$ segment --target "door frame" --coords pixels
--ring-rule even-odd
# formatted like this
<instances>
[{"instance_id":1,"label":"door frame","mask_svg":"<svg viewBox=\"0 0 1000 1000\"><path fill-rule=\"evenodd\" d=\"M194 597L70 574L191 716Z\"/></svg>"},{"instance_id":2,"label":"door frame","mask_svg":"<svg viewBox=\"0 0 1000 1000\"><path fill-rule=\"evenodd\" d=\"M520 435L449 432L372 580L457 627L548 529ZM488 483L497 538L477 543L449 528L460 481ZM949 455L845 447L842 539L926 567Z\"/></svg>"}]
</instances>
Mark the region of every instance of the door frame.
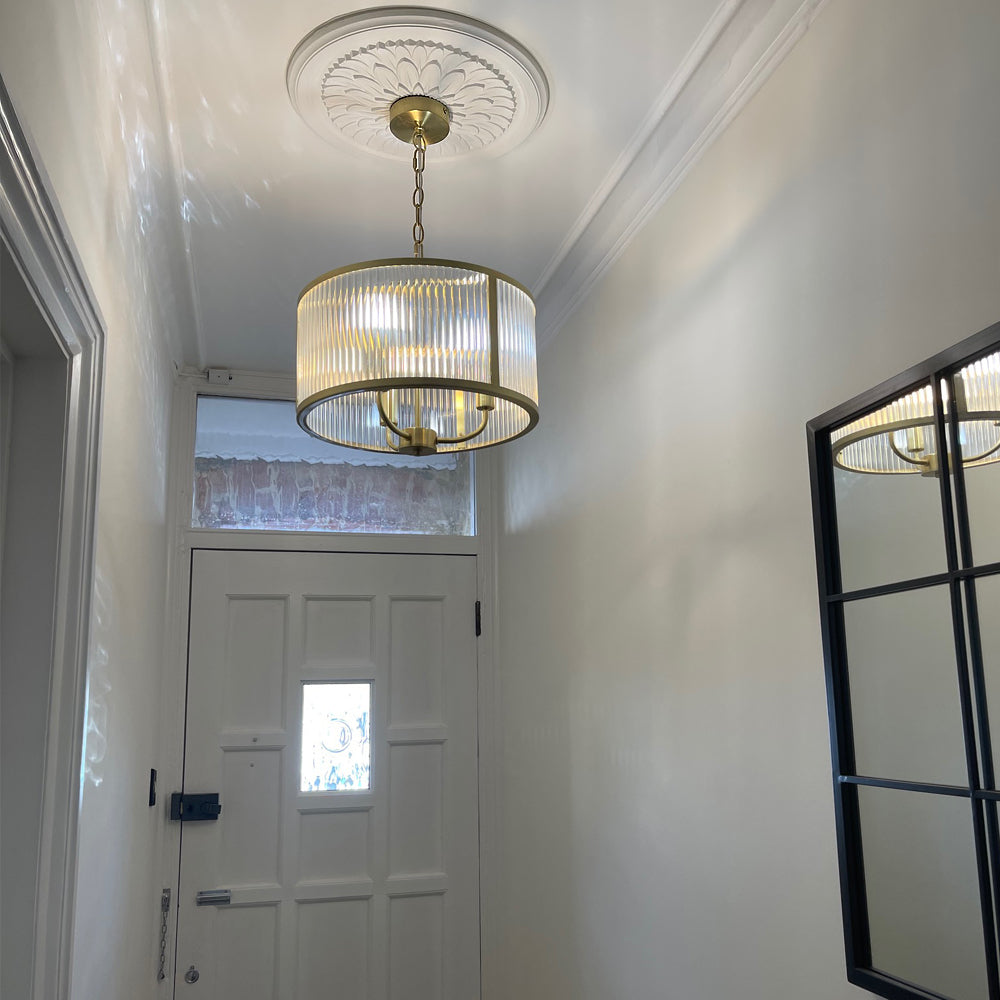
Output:
<instances>
[{"instance_id":1,"label":"door frame","mask_svg":"<svg viewBox=\"0 0 1000 1000\"><path fill-rule=\"evenodd\" d=\"M93 585L93 559L104 360L105 325L33 144L19 123L12 100L0 76L0 236L14 260L56 342L70 363L64 442L47 727L39 838L40 849L35 901L32 1000L68 1000L75 896L81 762L85 720L87 661Z\"/></svg>"},{"instance_id":2,"label":"door frame","mask_svg":"<svg viewBox=\"0 0 1000 1000\"><path fill-rule=\"evenodd\" d=\"M497 585L496 574L495 457L487 451L475 454L476 532L474 537L350 534L308 532L193 529L191 523L196 408L198 395L287 400L295 398L295 376L231 370L223 382L210 382L206 371L187 368L177 373L172 411L167 519L169 535L167 575L166 654L161 693L161 744L158 805L161 817L159 855L163 860L161 887L171 890L171 900L177 899L180 859L180 824L168 822L169 792L181 789L186 698L188 631L193 549L206 549L454 555L476 556L478 598L481 603L481 635L477 638L479 775L480 967L481 998L487 998L491 958L497 951L495 914L499 893L496 846L499 842L498 766L500 761L499 686L494 645ZM172 903L168 930L166 975L156 995L164 1000L172 995L175 955L177 907ZM150 945L159 954L158 940Z\"/></svg>"}]
</instances>

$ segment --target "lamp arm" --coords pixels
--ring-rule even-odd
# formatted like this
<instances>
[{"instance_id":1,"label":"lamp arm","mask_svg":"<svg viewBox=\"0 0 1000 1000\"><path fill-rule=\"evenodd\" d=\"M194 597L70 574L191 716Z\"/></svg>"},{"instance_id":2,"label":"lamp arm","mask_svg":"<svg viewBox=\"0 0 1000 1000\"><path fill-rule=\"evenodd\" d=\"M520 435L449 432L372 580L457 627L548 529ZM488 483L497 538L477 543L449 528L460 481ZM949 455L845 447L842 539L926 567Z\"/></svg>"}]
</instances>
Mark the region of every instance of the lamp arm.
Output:
<instances>
[{"instance_id":1,"label":"lamp arm","mask_svg":"<svg viewBox=\"0 0 1000 1000\"><path fill-rule=\"evenodd\" d=\"M462 436L450 437L442 437L438 438L438 443L445 444L461 443L472 439L482 434L487 427L490 410L483 410L481 422L477 428L471 432Z\"/></svg>"},{"instance_id":2,"label":"lamp arm","mask_svg":"<svg viewBox=\"0 0 1000 1000\"><path fill-rule=\"evenodd\" d=\"M970 464L981 461L986 458L1000 451L1000 439L998 439L997 443L991 448L975 456L963 456L963 464Z\"/></svg>"},{"instance_id":3,"label":"lamp arm","mask_svg":"<svg viewBox=\"0 0 1000 1000\"><path fill-rule=\"evenodd\" d=\"M890 448L897 457L905 463L919 467L928 467L932 464L929 459L925 460L914 460L899 450L895 443L892 432L887 435Z\"/></svg>"},{"instance_id":4,"label":"lamp arm","mask_svg":"<svg viewBox=\"0 0 1000 1000\"><path fill-rule=\"evenodd\" d=\"M376 402L381 421L386 426L386 440L388 445L395 450L399 450L399 445L392 442L389 436L391 430L400 440L410 441L412 436L408 434L393 423L384 406L383 399L383 392L376 392Z\"/></svg>"}]
</instances>

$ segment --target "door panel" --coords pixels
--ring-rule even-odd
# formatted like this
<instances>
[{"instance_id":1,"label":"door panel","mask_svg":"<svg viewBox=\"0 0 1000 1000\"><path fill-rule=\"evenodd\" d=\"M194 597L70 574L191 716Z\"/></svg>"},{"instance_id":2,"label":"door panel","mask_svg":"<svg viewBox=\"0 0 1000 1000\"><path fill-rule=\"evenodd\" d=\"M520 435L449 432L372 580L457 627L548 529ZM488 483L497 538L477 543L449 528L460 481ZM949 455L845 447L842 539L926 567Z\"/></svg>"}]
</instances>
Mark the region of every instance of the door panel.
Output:
<instances>
[{"instance_id":1,"label":"door panel","mask_svg":"<svg viewBox=\"0 0 1000 1000\"><path fill-rule=\"evenodd\" d=\"M473 606L476 584L474 557L439 556L195 551L193 560L184 792L220 792L220 819L183 824L175 996L218 1000L318 1000L336 996L351 1000L469 1000L479 995L477 691ZM230 889L229 905L196 906L197 890ZM303 700L306 686L318 705L305 713L318 727L302 744ZM188 984L183 975L193 965L199 978Z\"/></svg>"}]
</instances>

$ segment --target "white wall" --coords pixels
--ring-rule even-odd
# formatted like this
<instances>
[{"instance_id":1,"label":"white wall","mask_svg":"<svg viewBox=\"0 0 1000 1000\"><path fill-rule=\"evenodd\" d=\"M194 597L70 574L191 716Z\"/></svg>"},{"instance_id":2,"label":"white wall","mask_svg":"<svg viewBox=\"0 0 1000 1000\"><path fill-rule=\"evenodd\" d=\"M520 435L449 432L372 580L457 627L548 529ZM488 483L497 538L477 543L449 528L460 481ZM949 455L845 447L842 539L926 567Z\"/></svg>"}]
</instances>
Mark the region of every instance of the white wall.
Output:
<instances>
[{"instance_id":1,"label":"white wall","mask_svg":"<svg viewBox=\"0 0 1000 1000\"><path fill-rule=\"evenodd\" d=\"M844 975L828 741L804 425L813 416L1000 318L1000 194L995 167L1000 151L1000 8L991 0L832 0L810 31L602 282L540 359L542 422L534 433L502 453L499 631L502 735L499 935L491 959L490 997L528 1000L844 998L857 995Z\"/></svg>"},{"instance_id":2,"label":"white wall","mask_svg":"<svg viewBox=\"0 0 1000 1000\"><path fill-rule=\"evenodd\" d=\"M153 993L159 862L155 848L159 817L146 804L149 767L156 765L159 678L165 594L165 482L171 372L171 343L177 343L176 327L189 321L187 305L175 296L183 255L165 260L176 225L176 205L165 169L170 157L164 143L144 4L118 4L111 0L37 0L0 2L0 67L20 118L34 143L107 326L106 363L97 533L95 607L92 622L86 762L82 802L73 979L73 1000L135 1000Z\"/></svg>"}]
</instances>

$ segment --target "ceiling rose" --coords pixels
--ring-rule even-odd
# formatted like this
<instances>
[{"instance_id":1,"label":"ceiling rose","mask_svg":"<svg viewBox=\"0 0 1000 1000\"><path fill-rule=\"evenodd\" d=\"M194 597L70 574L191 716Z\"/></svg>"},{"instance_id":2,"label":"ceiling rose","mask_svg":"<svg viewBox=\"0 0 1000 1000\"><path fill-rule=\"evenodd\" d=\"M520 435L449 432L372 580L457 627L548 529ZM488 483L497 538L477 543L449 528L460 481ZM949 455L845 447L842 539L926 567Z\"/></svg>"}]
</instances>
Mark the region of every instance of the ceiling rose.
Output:
<instances>
[{"instance_id":1,"label":"ceiling rose","mask_svg":"<svg viewBox=\"0 0 1000 1000\"><path fill-rule=\"evenodd\" d=\"M402 95L425 95L444 103L450 112L450 141L435 150L441 160L475 152L496 156L518 145L539 126L548 105L548 85L542 69L528 51L508 35L483 22L454 13L429 8L387 7L358 12L333 19L312 31L296 47L289 62L286 77L289 96L299 115L324 139L344 142L377 154L398 158L409 153L387 130L390 105Z\"/></svg>"}]
</instances>

